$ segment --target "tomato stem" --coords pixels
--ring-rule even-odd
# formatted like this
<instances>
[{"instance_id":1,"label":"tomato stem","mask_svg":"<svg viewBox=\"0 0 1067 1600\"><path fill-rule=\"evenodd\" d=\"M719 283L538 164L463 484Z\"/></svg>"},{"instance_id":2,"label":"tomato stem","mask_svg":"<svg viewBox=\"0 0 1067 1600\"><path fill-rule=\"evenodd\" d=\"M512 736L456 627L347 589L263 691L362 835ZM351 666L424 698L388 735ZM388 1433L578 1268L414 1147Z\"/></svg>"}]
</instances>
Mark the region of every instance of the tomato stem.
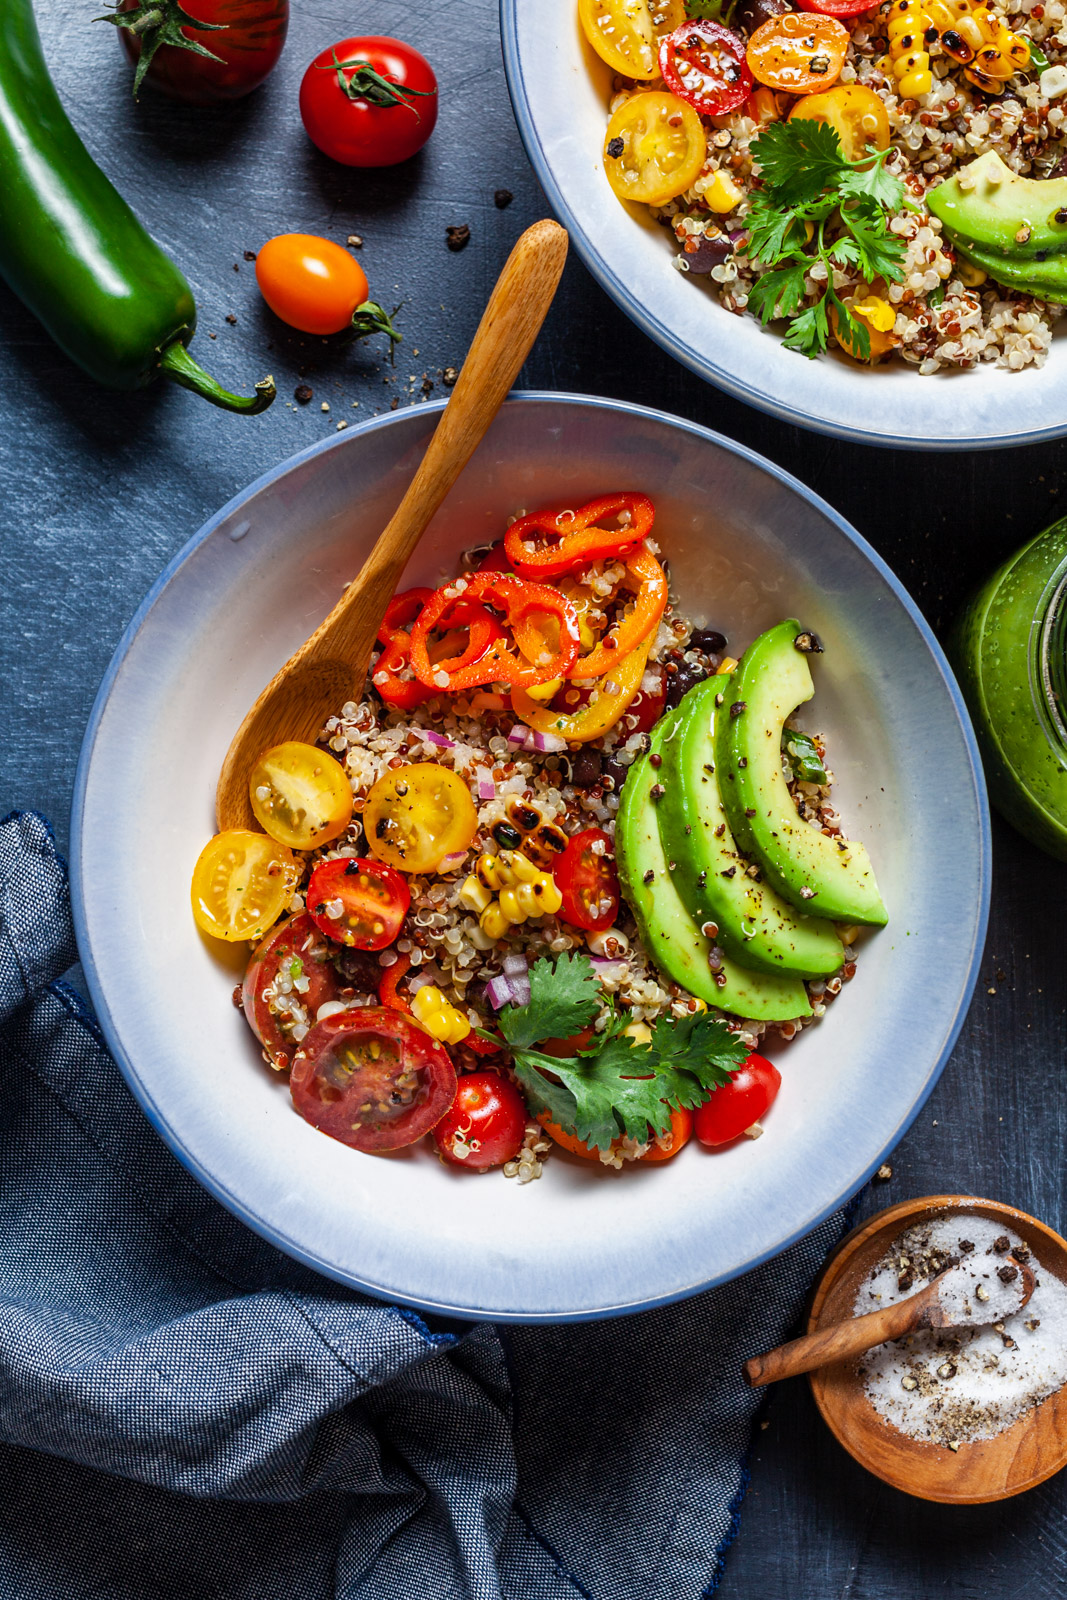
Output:
<instances>
[{"instance_id":1,"label":"tomato stem","mask_svg":"<svg viewBox=\"0 0 1067 1600\"><path fill-rule=\"evenodd\" d=\"M392 319L400 308L396 306L390 314L378 303L368 300L357 306L352 316L351 327L356 337L362 339L378 333L384 334L390 341L389 351L391 363L395 365L395 345L402 341L403 335L395 328Z\"/></svg>"},{"instance_id":2,"label":"tomato stem","mask_svg":"<svg viewBox=\"0 0 1067 1600\"><path fill-rule=\"evenodd\" d=\"M178 0L150 0L125 11L121 10L121 0L116 0L111 13L94 19L106 21L117 27L126 30L140 41L140 50L135 75L133 91L135 100L155 54L161 45L187 50L217 62L223 59L184 33L183 28L190 27L196 31L228 31L229 24L213 24L201 21L187 13Z\"/></svg>"},{"instance_id":3,"label":"tomato stem","mask_svg":"<svg viewBox=\"0 0 1067 1600\"><path fill-rule=\"evenodd\" d=\"M363 99L378 107L405 106L420 120L416 108L410 103L411 97L434 97L437 89L423 91L396 83L380 74L366 58L357 58L342 63L333 49L331 64L317 70L336 71L341 92L350 100ZM356 69L346 78L345 73L348 68Z\"/></svg>"},{"instance_id":4,"label":"tomato stem","mask_svg":"<svg viewBox=\"0 0 1067 1600\"><path fill-rule=\"evenodd\" d=\"M276 395L276 387L273 377L269 376L257 384L254 396L239 396L226 390L192 358L185 346L178 340L169 345L161 352L158 365L163 375L178 384L200 395L214 405L229 411L255 415L264 411L271 405Z\"/></svg>"}]
</instances>

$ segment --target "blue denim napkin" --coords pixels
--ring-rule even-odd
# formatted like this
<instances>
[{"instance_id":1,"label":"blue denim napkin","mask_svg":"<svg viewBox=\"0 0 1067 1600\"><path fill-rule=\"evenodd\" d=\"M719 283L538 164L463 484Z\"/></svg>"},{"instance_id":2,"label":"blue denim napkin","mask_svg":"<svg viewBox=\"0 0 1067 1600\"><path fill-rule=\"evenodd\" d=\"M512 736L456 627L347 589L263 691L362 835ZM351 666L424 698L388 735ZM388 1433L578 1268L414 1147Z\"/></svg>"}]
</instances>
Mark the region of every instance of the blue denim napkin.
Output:
<instances>
[{"instance_id":1,"label":"blue denim napkin","mask_svg":"<svg viewBox=\"0 0 1067 1600\"><path fill-rule=\"evenodd\" d=\"M786 1336L817 1265L842 1229L837 1216L788 1253L739 1281L671 1308L593 1325L508 1329L432 1321L344 1290L281 1255L229 1215L183 1169L146 1122L110 1057L90 1009L60 975L76 959L65 868L44 818L24 812L0 822L0 1593L43 1600L99 1595L111 1600L271 1600L280 1595L357 1600L574 1600L694 1600L715 1590L746 1486L745 1454L758 1401L738 1378L741 1358Z\"/></svg>"}]
</instances>

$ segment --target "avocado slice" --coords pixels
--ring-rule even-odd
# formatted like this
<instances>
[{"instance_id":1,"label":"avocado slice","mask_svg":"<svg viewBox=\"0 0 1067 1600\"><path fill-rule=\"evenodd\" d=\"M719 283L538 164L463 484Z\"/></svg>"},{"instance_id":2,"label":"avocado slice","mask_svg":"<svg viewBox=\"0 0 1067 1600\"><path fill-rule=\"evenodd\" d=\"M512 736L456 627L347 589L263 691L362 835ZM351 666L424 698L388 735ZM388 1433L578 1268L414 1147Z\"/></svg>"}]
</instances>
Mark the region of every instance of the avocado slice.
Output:
<instances>
[{"instance_id":1,"label":"avocado slice","mask_svg":"<svg viewBox=\"0 0 1067 1600\"><path fill-rule=\"evenodd\" d=\"M929 211L941 220L946 235L959 252L1003 285L1049 300L1067 303L1067 178L1034 179L1014 174L995 151L988 151L925 196Z\"/></svg>"},{"instance_id":2,"label":"avocado slice","mask_svg":"<svg viewBox=\"0 0 1067 1600\"><path fill-rule=\"evenodd\" d=\"M797 908L815 911L835 921L883 926L888 919L866 850L860 843L830 838L799 817L782 770L781 745L784 722L798 706L813 697L814 687L804 644L812 641L795 619L788 619L761 635L746 650L732 678L716 726L716 764L728 820L739 846L756 857L773 887Z\"/></svg>"},{"instance_id":3,"label":"avocado slice","mask_svg":"<svg viewBox=\"0 0 1067 1600\"><path fill-rule=\"evenodd\" d=\"M718 675L696 686L682 699L678 718L663 739L659 780L666 791L658 804L659 831L668 857L677 863L672 882L699 927L714 922L718 930L715 942L737 962L760 972L788 972L810 978L830 976L841 968L844 950L831 922L799 913L760 878L750 874L751 859L739 853L723 807L714 760L715 699L732 698L732 678Z\"/></svg>"},{"instance_id":4,"label":"avocado slice","mask_svg":"<svg viewBox=\"0 0 1067 1600\"><path fill-rule=\"evenodd\" d=\"M673 884L668 857L662 844L653 787L659 783L659 772L650 762L651 753L662 755L664 740L679 719L677 709L659 722L652 733L650 751L633 763L623 788L616 824L616 862L623 891L636 919L644 944L660 970L690 993L713 1006L753 1021L785 1021L812 1014L810 1002L801 980L791 975L751 973L725 957L717 981L709 966L710 943L691 916Z\"/></svg>"}]
</instances>

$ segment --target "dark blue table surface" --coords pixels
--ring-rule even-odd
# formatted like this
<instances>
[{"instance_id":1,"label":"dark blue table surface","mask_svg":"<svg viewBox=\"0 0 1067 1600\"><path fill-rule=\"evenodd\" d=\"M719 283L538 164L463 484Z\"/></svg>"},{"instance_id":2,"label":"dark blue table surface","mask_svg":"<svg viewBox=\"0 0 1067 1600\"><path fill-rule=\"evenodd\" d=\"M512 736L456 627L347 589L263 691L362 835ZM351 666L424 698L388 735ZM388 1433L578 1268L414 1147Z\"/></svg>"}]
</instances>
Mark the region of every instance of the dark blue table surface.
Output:
<instances>
[{"instance_id":1,"label":"dark blue table surface","mask_svg":"<svg viewBox=\"0 0 1067 1600\"><path fill-rule=\"evenodd\" d=\"M0 586L0 810L31 805L49 813L65 841L77 750L98 683L123 629L160 569L211 512L260 472L349 420L441 393L441 369L460 363L490 288L515 236L547 209L516 134L501 67L495 0L381 0L372 10L333 0L297 0L287 53L269 85L239 106L207 112L177 107L148 93L134 106L124 56L91 0L37 0L46 53L62 96L91 151L188 276L202 311L194 352L224 380L241 387L272 369L281 389L275 408L256 420L225 416L175 388L117 396L94 387L53 348L32 317L0 285L0 514L4 556ZM944 631L969 586L1029 535L1067 510L1067 444L998 453L926 457L840 444L775 422L702 385L639 335L574 260L521 384L640 400L723 430L794 472L847 516L897 570L939 633ZM1061 1596L1067 1586L1066 1477L997 1508L949 1509L923 1505L877 1483L840 1450L820 1422L800 1381L773 1393L754 1455L752 1485L720 1592L724 1600L915 1600ZM981 981L959 1044L931 1101L892 1158L893 1178L864 1197L866 1210L916 1194L969 1191L1015 1203L1065 1227L1065 873L996 821L993 917ZM302 68L320 48L359 29L408 37L434 61L443 90L439 126L425 153L402 169L375 174L335 168L308 145L295 111ZM403 346L392 370L372 344L342 351L285 330L262 305L245 253L280 231L363 236L361 255L375 298L402 305ZM472 241L460 255L446 249L445 228L466 222ZM300 381L316 391L309 406L292 403ZM493 204L499 188L515 195L506 210Z\"/></svg>"}]
</instances>

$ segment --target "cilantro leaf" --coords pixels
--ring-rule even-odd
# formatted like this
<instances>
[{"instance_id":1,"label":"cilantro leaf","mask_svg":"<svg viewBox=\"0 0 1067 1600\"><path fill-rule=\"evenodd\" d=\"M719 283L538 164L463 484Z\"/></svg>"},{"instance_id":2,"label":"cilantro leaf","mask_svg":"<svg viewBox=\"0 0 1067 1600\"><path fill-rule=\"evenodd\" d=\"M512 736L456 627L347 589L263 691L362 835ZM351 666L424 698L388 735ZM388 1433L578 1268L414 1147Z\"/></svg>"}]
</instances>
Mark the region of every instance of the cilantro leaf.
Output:
<instances>
[{"instance_id":1,"label":"cilantro leaf","mask_svg":"<svg viewBox=\"0 0 1067 1600\"><path fill-rule=\"evenodd\" d=\"M580 954L562 954L554 963L545 958L538 959L529 970L530 999L525 1006L506 1005L499 1013L497 1020L502 1033L514 1050L526 1049L549 1038L568 1038L582 1031L592 1023L600 1008L601 988L588 957Z\"/></svg>"},{"instance_id":2,"label":"cilantro leaf","mask_svg":"<svg viewBox=\"0 0 1067 1600\"><path fill-rule=\"evenodd\" d=\"M855 265L860 259L860 247L856 240L848 236L843 236L831 242L827 252L830 259L844 266Z\"/></svg>"},{"instance_id":3,"label":"cilantro leaf","mask_svg":"<svg viewBox=\"0 0 1067 1600\"><path fill-rule=\"evenodd\" d=\"M764 129L750 147L750 154L759 165L764 182L773 191L776 204L785 210L818 199L827 187L836 187L843 173L849 170L843 158L838 134L827 124L805 118L790 122L774 122Z\"/></svg>"},{"instance_id":4,"label":"cilantro leaf","mask_svg":"<svg viewBox=\"0 0 1067 1600\"><path fill-rule=\"evenodd\" d=\"M842 208L842 221L855 241L858 248L856 263L866 280L870 282L879 277L898 280L901 276L906 247L899 237L887 233L884 215L868 213L857 207Z\"/></svg>"},{"instance_id":5,"label":"cilantro leaf","mask_svg":"<svg viewBox=\"0 0 1067 1600\"><path fill-rule=\"evenodd\" d=\"M810 263L805 259L787 266L764 273L753 283L748 294L748 307L766 323L778 318L792 316L802 302L806 293L805 278Z\"/></svg>"},{"instance_id":6,"label":"cilantro leaf","mask_svg":"<svg viewBox=\"0 0 1067 1600\"><path fill-rule=\"evenodd\" d=\"M676 1020L665 1016L654 1024L650 1043L636 1043L625 1033L626 1021L620 1017L586 1049L564 1059L533 1048L534 1040L518 1043L540 1028L539 1038L575 1033L590 1021L598 1006L599 986L587 957L581 955L539 960L530 968L531 1002L527 1007L505 1007L498 1019L513 1052L513 1068L534 1112L543 1114L594 1147L605 1151L623 1134L641 1142L670 1128L671 1107L696 1107L712 1090L726 1083L748 1055L748 1047L715 1016L699 1012ZM564 1021L560 1012L568 1004L572 1014Z\"/></svg>"},{"instance_id":7,"label":"cilantro leaf","mask_svg":"<svg viewBox=\"0 0 1067 1600\"><path fill-rule=\"evenodd\" d=\"M888 210L899 210L904 200L904 184L900 178L886 169L883 157L876 157L863 166L850 166L840 179L839 188L843 197L865 198Z\"/></svg>"},{"instance_id":8,"label":"cilantro leaf","mask_svg":"<svg viewBox=\"0 0 1067 1600\"><path fill-rule=\"evenodd\" d=\"M827 297L835 309L834 330L839 342L847 346L858 359L865 360L870 357L870 330L865 320L854 315L848 306L843 303L832 288L828 286Z\"/></svg>"},{"instance_id":9,"label":"cilantro leaf","mask_svg":"<svg viewBox=\"0 0 1067 1600\"><path fill-rule=\"evenodd\" d=\"M772 265L792 250L797 253L806 240L806 232L801 221L790 212L777 207L765 192L758 192L753 198L745 223L748 239L747 254L752 258Z\"/></svg>"},{"instance_id":10,"label":"cilantro leaf","mask_svg":"<svg viewBox=\"0 0 1067 1600\"><path fill-rule=\"evenodd\" d=\"M813 358L826 349L829 335L829 327L826 306L825 296L795 317L783 338L784 346Z\"/></svg>"}]
</instances>

